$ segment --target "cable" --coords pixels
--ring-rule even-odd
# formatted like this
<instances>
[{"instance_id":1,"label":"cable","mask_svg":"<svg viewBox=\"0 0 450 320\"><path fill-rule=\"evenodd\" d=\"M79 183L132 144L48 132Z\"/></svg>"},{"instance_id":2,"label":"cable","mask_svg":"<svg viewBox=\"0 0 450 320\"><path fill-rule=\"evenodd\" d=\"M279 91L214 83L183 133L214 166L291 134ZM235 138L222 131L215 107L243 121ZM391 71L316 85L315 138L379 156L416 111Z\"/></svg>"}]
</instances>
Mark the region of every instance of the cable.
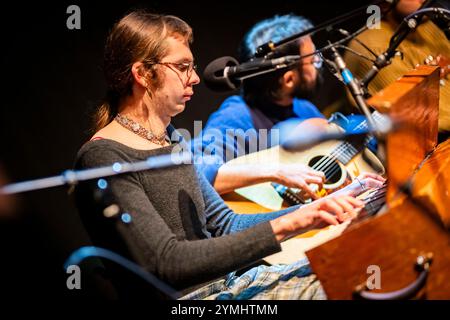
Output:
<instances>
[{"instance_id":1,"label":"cable","mask_svg":"<svg viewBox=\"0 0 450 320\"><path fill-rule=\"evenodd\" d=\"M330 49L335 46L340 45L355 37L364 31L369 27L365 26L364 26L348 36L344 38L333 43L331 43L322 48L318 49L311 53L304 55L299 56L298 60L300 60L321 53Z\"/></svg>"},{"instance_id":2,"label":"cable","mask_svg":"<svg viewBox=\"0 0 450 320\"><path fill-rule=\"evenodd\" d=\"M367 6L363 6L350 12L329 20L305 31L299 33L286 38L276 43L270 41L258 47L254 55L256 57L261 57L266 56L274 51L278 47L286 44L296 40L304 36L309 35L328 28L332 27L332 26L358 16L367 10ZM383 0L379 0L371 4L376 5L380 4L384 2L389 2L392 4L389 8L385 13L389 12L393 9L394 5L397 1L388 0L390 1Z\"/></svg>"},{"instance_id":3,"label":"cable","mask_svg":"<svg viewBox=\"0 0 450 320\"><path fill-rule=\"evenodd\" d=\"M71 254L64 264L64 268L66 271L68 267L72 265L79 265L86 259L93 257L100 257L112 261L137 275L154 288L155 288L171 299L175 300L179 298L181 294L138 265L119 255L109 250L93 246L86 246L78 249Z\"/></svg>"},{"instance_id":4,"label":"cable","mask_svg":"<svg viewBox=\"0 0 450 320\"><path fill-rule=\"evenodd\" d=\"M374 62L375 60L370 58L355 50L351 48L344 45L338 45L337 48L341 48L353 54L358 56L371 62Z\"/></svg>"},{"instance_id":5,"label":"cable","mask_svg":"<svg viewBox=\"0 0 450 320\"><path fill-rule=\"evenodd\" d=\"M359 39L355 37L353 40L355 40L357 42L373 55L376 59L377 55L370 47L369 47L360 40ZM337 30L345 36L348 36L350 33L346 30L341 28Z\"/></svg>"}]
</instances>

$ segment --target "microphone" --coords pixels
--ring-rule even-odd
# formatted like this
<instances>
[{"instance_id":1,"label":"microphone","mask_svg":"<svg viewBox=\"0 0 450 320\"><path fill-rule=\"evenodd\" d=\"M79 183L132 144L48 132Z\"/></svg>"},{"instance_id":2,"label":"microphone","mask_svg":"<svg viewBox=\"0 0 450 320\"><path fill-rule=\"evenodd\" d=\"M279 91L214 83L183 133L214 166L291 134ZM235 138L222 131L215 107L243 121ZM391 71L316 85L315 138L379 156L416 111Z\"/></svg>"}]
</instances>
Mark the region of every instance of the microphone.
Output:
<instances>
[{"instance_id":1,"label":"microphone","mask_svg":"<svg viewBox=\"0 0 450 320\"><path fill-rule=\"evenodd\" d=\"M215 91L226 91L238 89L243 80L280 69L285 68L300 60L300 56L296 55L291 55L273 59L257 58L241 64L239 64L235 58L227 56L219 58L209 63L204 72L204 81L208 88Z\"/></svg>"},{"instance_id":2,"label":"microphone","mask_svg":"<svg viewBox=\"0 0 450 320\"><path fill-rule=\"evenodd\" d=\"M396 123L387 117L383 119L383 123L379 125L377 129L369 128L360 129L349 132L342 131L324 132L319 132L312 130L304 131L299 135L295 135L295 129L291 124L286 124L287 127L281 130L288 131L294 131L294 133L281 141L280 146L287 151L295 151L295 152L307 150L323 142L334 140L342 140L358 145L365 145L366 136L376 134L383 136L385 136L389 133L402 127L402 123Z\"/></svg>"},{"instance_id":3,"label":"microphone","mask_svg":"<svg viewBox=\"0 0 450 320\"><path fill-rule=\"evenodd\" d=\"M361 85L358 80L354 78L351 72L347 67L342 57L334 46L330 48L331 55L333 62L332 67L336 68L336 72L340 77L350 92L360 110L366 117L368 124L370 128L375 130L377 127L364 98L364 92Z\"/></svg>"},{"instance_id":4,"label":"microphone","mask_svg":"<svg viewBox=\"0 0 450 320\"><path fill-rule=\"evenodd\" d=\"M297 152L307 150L323 142L334 140L343 140L348 141L356 139L361 142L363 142L367 135L371 134L373 131L367 129L364 129L353 132L324 132L326 133L307 132L303 133L300 137L290 137L285 140L281 145L284 150Z\"/></svg>"},{"instance_id":5,"label":"microphone","mask_svg":"<svg viewBox=\"0 0 450 320\"><path fill-rule=\"evenodd\" d=\"M381 69L385 67L391 63L391 59L398 53L397 49L403 40L423 22L423 16L428 15L432 16L433 18L441 21L449 26L450 26L450 11L442 8L424 8L434 2L434 0L429 0L424 2L420 10L417 11L404 18L392 37L390 38L389 46L386 51L378 56L371 68L361 80L360 82L363 87L367 88L369 84L375 77ZM445 26L443 26L444 30L445 32Z\"/></svg>"}]
</instances>

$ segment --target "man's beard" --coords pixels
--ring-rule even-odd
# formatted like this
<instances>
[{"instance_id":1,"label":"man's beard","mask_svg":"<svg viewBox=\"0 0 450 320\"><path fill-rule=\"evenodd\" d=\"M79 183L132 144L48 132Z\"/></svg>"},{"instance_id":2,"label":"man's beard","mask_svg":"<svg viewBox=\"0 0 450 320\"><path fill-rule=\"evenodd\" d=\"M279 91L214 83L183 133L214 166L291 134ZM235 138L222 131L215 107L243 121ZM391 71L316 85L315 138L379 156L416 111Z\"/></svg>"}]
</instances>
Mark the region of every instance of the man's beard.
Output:
<instances>
[{"instance_id":1,"label":"man's beard","mask_svg":"<svg viewBox=\"0 0 450 320\"><path fill-rule=\"evenodd\" d=\"M301 99L310 100L315 96L318 88L323 84L324 78L320 70L317 73L316 81L312 84L307 84L305 80L306 79L301 78L301 82L300 83L295 89L292 95L294 99L295 98Z\"/></svg>"}]
</instances>

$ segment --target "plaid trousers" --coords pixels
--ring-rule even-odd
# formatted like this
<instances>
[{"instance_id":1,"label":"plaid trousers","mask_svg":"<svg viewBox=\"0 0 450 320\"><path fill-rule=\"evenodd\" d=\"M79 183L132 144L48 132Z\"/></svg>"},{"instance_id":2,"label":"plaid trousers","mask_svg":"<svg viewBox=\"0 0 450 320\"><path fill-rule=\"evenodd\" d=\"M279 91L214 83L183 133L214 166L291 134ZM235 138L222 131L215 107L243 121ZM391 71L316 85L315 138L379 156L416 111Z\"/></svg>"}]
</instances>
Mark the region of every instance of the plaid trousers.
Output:
<instances>
[{"instance_id":1,"label":"plaid trousers","mask_svg":"<svg viewBox=\"0 0 450 320\"><path fill-rule=\"evenodd\" d=\"M247 300L251 299L264 300L322 300L326 299L325 293L317 277L312 273L307 259L303 259L289 265L276 265L268 266L262 265L252 268L237 278L234 272L230 273L227 278L213 282L182 297L181 300L196 300L200 299L211 300Z\"/></svg>"}]
</instances>

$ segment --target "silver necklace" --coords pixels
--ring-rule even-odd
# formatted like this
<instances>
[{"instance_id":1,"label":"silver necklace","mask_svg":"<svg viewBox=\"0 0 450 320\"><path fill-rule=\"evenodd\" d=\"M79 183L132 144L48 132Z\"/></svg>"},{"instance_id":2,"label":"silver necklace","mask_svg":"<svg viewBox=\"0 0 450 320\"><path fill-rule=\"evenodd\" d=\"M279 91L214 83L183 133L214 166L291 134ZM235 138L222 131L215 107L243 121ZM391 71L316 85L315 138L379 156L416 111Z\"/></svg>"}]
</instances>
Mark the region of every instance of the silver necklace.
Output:
<instances>
[{"instance_id":1,"label":"silver necklace","mask_svg":"<svg viewBox=\"0 0 450 320\"><path fill-rule=\"evenodd\" d=\"M166 132L165 132L159 136L157 136L147 129L135 121L130 119L122 114L117 114L114 121L116 121L125 128L129 130L143 138L153 143L163 146L167 141L170 145L170 140Z\"/></svg>"}]
</instances>

